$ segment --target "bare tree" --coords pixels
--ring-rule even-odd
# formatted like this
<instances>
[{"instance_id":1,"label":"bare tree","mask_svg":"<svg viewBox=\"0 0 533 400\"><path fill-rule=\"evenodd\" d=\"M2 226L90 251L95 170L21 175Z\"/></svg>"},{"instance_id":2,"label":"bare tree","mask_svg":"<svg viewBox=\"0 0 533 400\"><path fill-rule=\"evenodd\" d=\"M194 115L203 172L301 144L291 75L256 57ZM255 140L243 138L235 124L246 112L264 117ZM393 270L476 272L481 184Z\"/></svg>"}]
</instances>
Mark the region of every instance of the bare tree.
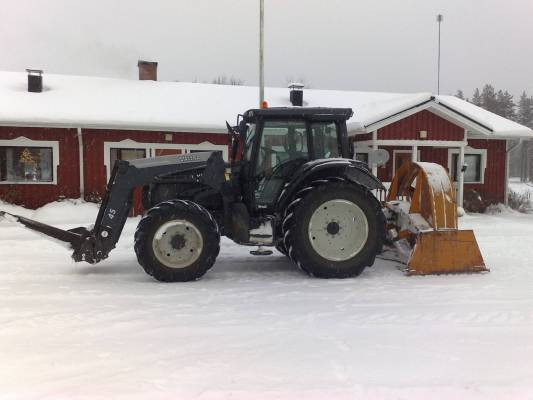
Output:
<instances>
[{"instance_id":1,"label":"bare tree","mask_svg":"<svg viewBox=\"0 0 533 400\"><path fill-rule=\"evenodd\" d=\"M231 76L229 78L224 74L218 76L212 80L211 84L224 85L241 86L244 84L244 80Z\"/></svg>"}]
</instances>

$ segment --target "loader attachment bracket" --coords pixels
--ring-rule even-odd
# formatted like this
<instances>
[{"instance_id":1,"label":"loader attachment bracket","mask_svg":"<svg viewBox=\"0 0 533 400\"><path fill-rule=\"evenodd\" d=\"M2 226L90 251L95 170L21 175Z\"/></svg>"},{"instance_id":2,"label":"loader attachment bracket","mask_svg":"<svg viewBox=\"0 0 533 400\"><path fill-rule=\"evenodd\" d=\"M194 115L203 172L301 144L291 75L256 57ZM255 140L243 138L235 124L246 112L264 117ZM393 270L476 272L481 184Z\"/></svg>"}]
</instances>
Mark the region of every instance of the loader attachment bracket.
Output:
<instances>
[{"instance_id":1,"label":"loader attachment bracket","mask_svg":"<svg viewBox=\"0 0 533 400\"><path fill-rule=\"evenodd\" d=\"M0 216L12 222L18 223L24 227L60 241L70 244L71 248L73 249L75 254L81 250L83 242L91 235L90 231L83 227L76 228L68 230L63 230L53 226L49 225L21 216L2 211L0 211Z\"/></svg>"}]
</instances>

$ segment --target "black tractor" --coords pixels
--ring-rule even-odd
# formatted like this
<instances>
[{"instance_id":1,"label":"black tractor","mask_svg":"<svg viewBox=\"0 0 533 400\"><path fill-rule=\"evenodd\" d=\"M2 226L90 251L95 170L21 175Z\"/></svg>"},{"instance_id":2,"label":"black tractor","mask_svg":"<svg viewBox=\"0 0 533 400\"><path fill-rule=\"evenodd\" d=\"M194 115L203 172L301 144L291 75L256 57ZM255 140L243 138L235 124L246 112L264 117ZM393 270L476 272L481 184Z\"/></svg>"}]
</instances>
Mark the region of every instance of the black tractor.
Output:
<instances>
[{"instance_id":1,"label":"black tractor","mask_svg":"<svg viewBox=\"0 0 533 400\"><path fill-rule=\"evenodd\" d=\"M138 226L135 236L135 251L139 262L146 272L158 280L170 282L195 280L204 275L214 264L220 248L220 236L225 236L242 245L259 246L252 254L263 255L272 253L264 246L274 246L310 275L323 278L343 278L356 276L373 263L382 246L385 229L385 222L380 203L371 191L384 188L380 181L369 171L366 164L353 160L353 149L348 140L346 121L354 114L350 108L281 108L252 109L239 116L236 127L228 126L231 142L230 164L225 163L220 152L207 152L116 162L95 224L92 229L80 228L65 231L18 216L10 216L27 227L71 244L74 250L73 260L94 263L106 258L117 242L132 205L132 194L135 187L143 186L143 204L146 211Z\"/></svg>"}]
</instances>

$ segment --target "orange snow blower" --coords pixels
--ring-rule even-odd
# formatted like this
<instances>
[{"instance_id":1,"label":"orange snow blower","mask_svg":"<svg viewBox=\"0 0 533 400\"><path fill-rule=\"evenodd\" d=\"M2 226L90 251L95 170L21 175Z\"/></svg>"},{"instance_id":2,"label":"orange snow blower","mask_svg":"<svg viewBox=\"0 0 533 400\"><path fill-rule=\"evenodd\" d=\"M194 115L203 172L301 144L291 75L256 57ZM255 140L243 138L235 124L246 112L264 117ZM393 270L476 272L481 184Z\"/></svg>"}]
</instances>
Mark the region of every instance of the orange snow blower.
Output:
<instances>
[{"instance_id":1,"label":"orange snow blower","mask_svg":"<svg viewBox=\"0 0 533 400\"><path fill-rule=\"evenodd\" d=\"M455 192L450 178L445 169L438 164L421 162L406 162L400 167L392 181L385 205L385 210L388 217L388 232L401 257L406 261L408 275L420 275L488 271L485 265L476 240L472 230L459 230Z\"/></svg>"}]
</instances>

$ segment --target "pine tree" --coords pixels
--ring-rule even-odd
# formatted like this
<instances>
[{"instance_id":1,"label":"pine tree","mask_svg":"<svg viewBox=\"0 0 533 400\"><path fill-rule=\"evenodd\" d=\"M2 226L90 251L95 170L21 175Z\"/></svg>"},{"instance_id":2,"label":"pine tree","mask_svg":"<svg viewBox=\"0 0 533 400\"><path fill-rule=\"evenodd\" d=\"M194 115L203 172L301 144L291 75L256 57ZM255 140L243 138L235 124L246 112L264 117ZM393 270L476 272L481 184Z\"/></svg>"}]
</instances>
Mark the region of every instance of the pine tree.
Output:
<instances>
[{"instance_id":1,"label":"pine tree","mask_svg":"<svg viewBox=\"0 0 533 400\"><path fill-rule=\"evenodd\" d=\"M463 100L465 99L463 91L460 89L456 91L455 97L456 97Z\"/></svg>"},{"instance_id":2,"label":"pine tree","mask_svg":"<svg viewBox=\"0 0 533 400\"><path fill-rule=\"evenodd\" d=\"M524 91L521 96L519 100L518 106L517 121L521 124L533 128L533 98L527 96L526 92Z\"/></svg>"},{"instance_id":3,"label":"pine tree","mask_svg":"<svg viewBox=\"0 0 533 400\"><path fill-rule=\"evenodd\" d=\"M518 106L517 121L521 124L529 127L533 127L533 98L528 96L524 90L519 100ZM533 163L531 163L529 155L530 151L530 146L528 141L523 141L521 145L520 154L520 178L522 182L526 182L531 175L531 168Z\"/></svg>"},{"instance_id":4,"label":"pine tree","mask_svg":"<svg viewBox=\"0 0 533 400\"><path fill-rule=\"evenodd\" d=\"M487 110L497 114L501 114L501 110L499 109L499 105L497 100L497 96L494 88L491 84L486 84L483 88L481 95L481 107Z\"/></svg>"},{"instance_id":5,"label":"pine tree","mask_svg":"<svg viewBox=\"0 0 533 400\"><path fill-rule=\"evenodd\" d=\"M475 105L481 107L482 105L482 98L480 92L478 88L476 88L472 97L472 98L471 102Z\"/></svg>"},{"instance_id":6,"label":"pine tree","mask_svg":"<svg viewBox=\"0 0 533 400\"><path fill-rule=\"evenodd\" d=\"M507 90L504 92L500 89L497 94L496 98L498 105L498 114L505 118L511 119L515 121L516 117L515 109L516 105L514 102L513 97Z\"/></svg>"}]
</instances>

